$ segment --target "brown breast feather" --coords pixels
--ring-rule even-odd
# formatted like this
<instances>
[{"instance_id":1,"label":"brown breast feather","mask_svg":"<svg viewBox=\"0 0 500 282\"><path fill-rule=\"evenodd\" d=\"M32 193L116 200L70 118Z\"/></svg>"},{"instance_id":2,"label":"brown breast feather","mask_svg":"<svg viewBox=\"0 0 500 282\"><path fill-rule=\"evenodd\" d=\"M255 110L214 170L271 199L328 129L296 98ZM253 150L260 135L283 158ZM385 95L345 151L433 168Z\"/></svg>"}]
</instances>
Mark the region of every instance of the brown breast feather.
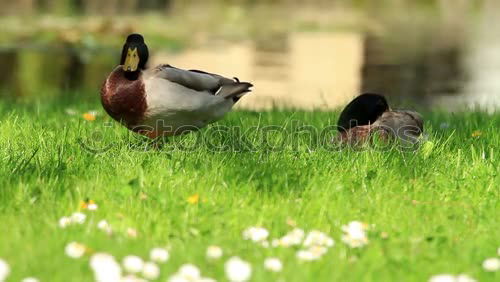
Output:
<instances>
[{"instance_id":1,"label":"brown breast feather","mask_svg":"<svg viewBox=\"0 0 500 282\"><path fill-rule=\"evenodd\" d=\"M130 129L136 131L137 131L140 126L147 108L145 89L141 76L136 80L132 81L125 78L124 73L121 67L117 67L108 77L101 88L101 101L104 108L109 115L114 119L122 123Z\"/></svg>"}]
</instances>

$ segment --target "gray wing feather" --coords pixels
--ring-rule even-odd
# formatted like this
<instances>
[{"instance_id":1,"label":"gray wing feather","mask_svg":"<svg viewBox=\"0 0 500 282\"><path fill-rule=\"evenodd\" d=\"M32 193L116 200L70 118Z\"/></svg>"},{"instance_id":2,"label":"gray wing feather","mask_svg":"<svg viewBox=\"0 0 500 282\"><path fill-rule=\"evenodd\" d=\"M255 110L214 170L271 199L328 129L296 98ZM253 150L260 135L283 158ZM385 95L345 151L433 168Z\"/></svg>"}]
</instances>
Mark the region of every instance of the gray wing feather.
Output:
<instances>
[{"instance_id":1,"label":"gray wing feather","mask_svg":"<svg viewBox=\"0 0 500 282\"><path fill-rule=\"evenodd\" d=\"M417 141L418 136L420 136L424 130L423 125L423 120L421 115L415 112L411 111L390 111L384 113L373 125L374 129L380 128L388 132L392 135L396 136L404 140L413 142L413 143Z\"/></svg>"},{"instance_id":2,"label":"gray wing feather","mask_svg":"<svg viewBox=\"0 0 500 282\"><path fill-rule=\"evenodd\" d=\"M238 98L251 91L249 88L253 86L253 85L247 82L240 82L236 79L234 80L219 75L196 70L185 70L173 67L169 65L160 65L154 69L154 75L197 91L207 91L215 95L219 95L225 98Z\"/></svg>"}]
</instances>

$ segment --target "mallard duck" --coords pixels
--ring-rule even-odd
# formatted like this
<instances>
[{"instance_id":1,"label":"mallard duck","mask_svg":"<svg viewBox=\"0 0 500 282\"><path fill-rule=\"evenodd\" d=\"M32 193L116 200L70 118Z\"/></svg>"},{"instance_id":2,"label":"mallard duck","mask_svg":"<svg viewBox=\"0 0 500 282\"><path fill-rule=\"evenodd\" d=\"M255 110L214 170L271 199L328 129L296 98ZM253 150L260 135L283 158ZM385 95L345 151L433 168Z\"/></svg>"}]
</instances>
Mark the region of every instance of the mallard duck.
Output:
<instances>
[{"instance_id":1,"label":"mallard duck","mask_svg":"<svg viewBox=\"0 0 500 282\"><path fill-rule=\"evenodd\" d=\"M339 133L338 142L350 144L359 144L368 141L373 135L377 134L384 140L400 140L405 142L416 143L423 130L423 120L421 115L417 112L404 110L391 110L385 97L379 94L371 93L364 93L354 99L345 107L340 116L337 125Z\"/></svg>"},{"instance_id":2,"label":"mallard duck","mask_svg":"<svg viewBox=\"0 0 500 282\"><path fill-rule=\"evenodd\" d=\"M123 47L120 63L107 77L101 89L101 99L103 107L112 118L120 122L132 131L154 138L161 136L171 136L199 129L222 118L242 96L251 91L252 84L247 82L240 82L237 78L231 79L219 75L197 70L184 70L165 64L149 69L145 68L149 55L148 48L141 34L129 34Z\"/></svg>"}]
</instances>

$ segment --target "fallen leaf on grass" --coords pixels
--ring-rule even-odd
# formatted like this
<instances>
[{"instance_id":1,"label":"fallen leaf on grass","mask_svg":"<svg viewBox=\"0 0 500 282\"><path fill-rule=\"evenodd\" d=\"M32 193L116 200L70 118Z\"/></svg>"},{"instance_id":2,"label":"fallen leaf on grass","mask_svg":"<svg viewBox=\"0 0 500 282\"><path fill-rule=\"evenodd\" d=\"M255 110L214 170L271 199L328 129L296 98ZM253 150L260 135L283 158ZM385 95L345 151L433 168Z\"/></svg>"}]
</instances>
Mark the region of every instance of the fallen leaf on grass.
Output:
<instances>
[{"instance_id":1,"label":"fallen leaf on grass","mask_svg":"<svg viewBox=\"0 0 500 282\"><path fill-rule=\"evenodd\" d=\"M194 194L188 197L187 202L190 204L197 204L199 201L200 196L199 195L197 192L196 194Z\"/></svg>"},{"instance_id":2,"label":"fallen leaf on grass","mask_svg":"<svg viewBox=\"0 0 500 282\"><path fill-rule=\"evenodd\" d=\"M96 119L96 115L93 113L88 112L86 113L85 113L82 115L85 120L90 121L95 121Z\"/></svg>"},{"instance_id":3,"label":"fallen leaf on grass","mask_svg":"<svg viewBox=\"0 0 500 282\"><path fill-rule=\"evenodd\" d=\"M477 130L473 132L471 136L475 138L479 138L482 134L483 133L479 130Z\"/></svg>"}]
</instances>

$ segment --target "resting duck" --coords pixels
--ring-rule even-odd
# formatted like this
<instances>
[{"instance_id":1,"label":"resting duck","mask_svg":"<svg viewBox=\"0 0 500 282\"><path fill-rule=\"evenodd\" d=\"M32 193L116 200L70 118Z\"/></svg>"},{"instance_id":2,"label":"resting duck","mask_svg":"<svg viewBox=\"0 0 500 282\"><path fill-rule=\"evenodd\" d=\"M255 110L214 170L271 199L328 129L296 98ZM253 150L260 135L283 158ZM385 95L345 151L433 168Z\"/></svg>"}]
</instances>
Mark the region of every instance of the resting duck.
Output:
<instances>
[{"instance_id":1,"label":"resting duck","mask_svg":"<svg viewBox=\"0 0 500 282\"><path fill-rule=\"evenodd\" d=\"M374 134L378 134L383 140L400 140L405 142L416 143L423 130L423 120L421 115L413 111L407 111L399 110L395 111L391 110L384 96L372 93L364 93L353 100L345 107L340 116L337 125L340 134L338 139L341 143L354 144L366 143Z\"/></svg>"},{"instance_id":2,"label":"resting duck","mask_svg":"<svg viewBox=\"0 0 500 282\"><path fill-rule=\"evenodd\" d=\"M222 118L242 96L251 91L252 84L247 82L240 82L237 78L231 79L218 75L196 70L185 70L166 65L159 65L151 69L145 69L149 54L147 46L144 42L144 38L139 34L131 34L127 38L123 48L120 64L108 76L101 89L101 99L103 107L112 118L120 122L132 131L154 138L161 136L171 136L199 129Z\"/></svg>"}]
</instances>

